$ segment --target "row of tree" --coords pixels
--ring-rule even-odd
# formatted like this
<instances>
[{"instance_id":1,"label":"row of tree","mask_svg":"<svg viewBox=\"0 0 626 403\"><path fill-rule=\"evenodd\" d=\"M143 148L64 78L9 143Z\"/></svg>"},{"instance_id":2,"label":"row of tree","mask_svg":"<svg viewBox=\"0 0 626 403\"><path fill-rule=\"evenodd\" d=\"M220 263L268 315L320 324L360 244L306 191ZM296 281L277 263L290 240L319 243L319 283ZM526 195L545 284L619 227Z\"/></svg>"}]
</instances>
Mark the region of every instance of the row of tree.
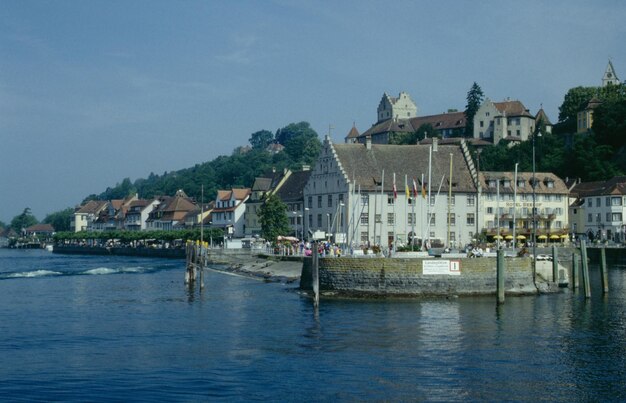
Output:
<instances>
[{"instance_id":1,"label":"row of tree","mask_svg":"<svg viewBox=\"0 0 626 403\"><path fill-rule=\"evenodd\" d=\"M193 229L166 231L159 230L151 231L101 231L61 232L55 233L54 238L55 243L76 242L92 240L106 241L110 240L114 240L124 245L129 245L135 242L143 241L156 242L172 242L178 240L184 242L188 240L195 241L202 238L207 242L210 238L214 242L223 242L223 230L219 228L205 228L202 234L200 229Z\"/></svg>"}]
</instances>

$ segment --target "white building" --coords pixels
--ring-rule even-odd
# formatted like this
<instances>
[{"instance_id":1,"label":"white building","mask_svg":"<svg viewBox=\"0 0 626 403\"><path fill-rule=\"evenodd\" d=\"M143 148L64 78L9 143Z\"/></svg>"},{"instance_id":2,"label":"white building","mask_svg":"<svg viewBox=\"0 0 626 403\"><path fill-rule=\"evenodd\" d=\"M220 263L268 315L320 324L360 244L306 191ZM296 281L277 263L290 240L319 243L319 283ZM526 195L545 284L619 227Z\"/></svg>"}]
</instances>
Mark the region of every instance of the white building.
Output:
<instances>
[{"instance_id":1,"label":"white building","mask_svg":"<svg viewBox=\"0 0 626 403\"><path fill-rule=\"evenodd\" d=\"M604 182L588 182L575 185L571 193L577 197L575 202L570 205L569 212L573 225L572 232L578 236L584 236L591 240L626 242L626 223L624 219L626 212L626 176L620 176Z\"/></svg>"},{"instance_id":2,"label":"white building","mask_svg":"<svg viewBox=\"0 0 626 403\"><path fill-rule=\"evenodd\" d=\"M418 241L426 238L434 244L459 245L471 241L476 232L479 212L476 202L476 185L478 178L466 145L442 146L435 142L432 147L423 145L390 145L372 144L370 140L363 144L332 144L326 136L319 156L304 190L307 225L313 231L324 231L339 244L350 244L354 247L365 245L380 245L384 248L391 246L396 238L398 246L407 244L413 236ZM432 155L432 183L429 183L429 155ZM416 198L413 190L413 180L419 190ZM449 173L452 162L452 181ZM448 198L450 188L453 196ZM423 197L422 186L427 196ZM396 191L394 195L394 173ZM408 197L405 182L409 189Z\"/></svg>"},{"instance_id":3,"label":"white building","mask_svg":"<svg viewBox=\"0 0 626 403\"><path fill-rule=\"evenodd\" d=\"M219 227L224 229L224 235L233 238L242 238L245 233L245 220L244 216L246 209L245 203L251 195L251 188L240 188L242 189L222 190L218 191L215 202L215 206L211 213L213 227Z\"/></svg>"},{"instance_id":4,"label":"white building","mask_svg":"<svg viewBox=\"0 0 626 403\"><path fill-rule=\"evenodd\" d=\"M519 239L531 240L533 228L533 207L535 207L536 235L543 240L562 240L569 234L568 215L568 189L564 182L554 174L541 172L535 173L536 185L534 189L535 202L533 206L533 174L529 172L518 172L516 184L514 172L480 172L482 193L481 198L481 208L483 212L484 221L482 225L489 240L493 240L498 235L506 240L513 239L513 231L515 222L515 235Z\"/></svg>"},{"instance_id":5,"label":"white building","mask_svg":"<svg viewBox=\"0 0 626 403\"><path fill-rule=\"evenodd\" d=\"M515 101L507 100L503 102L494 102L487 98L480 107L474 117L474 130L473 137L476 139L482 139L491 141L494 145L499 143L502 139L517 142L526 141L533 132L535 127L535 117L529 113L528 109L519 101Z\"/></svg>"}]
</instances>

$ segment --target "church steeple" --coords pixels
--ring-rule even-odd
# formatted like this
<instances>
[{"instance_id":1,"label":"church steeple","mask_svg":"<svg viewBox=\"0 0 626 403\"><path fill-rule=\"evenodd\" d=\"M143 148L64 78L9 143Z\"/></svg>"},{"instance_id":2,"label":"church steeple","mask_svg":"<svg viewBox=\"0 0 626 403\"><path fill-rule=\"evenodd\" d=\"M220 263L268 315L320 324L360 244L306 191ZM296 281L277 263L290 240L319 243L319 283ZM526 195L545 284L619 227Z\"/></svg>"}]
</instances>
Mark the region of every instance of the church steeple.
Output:
<instances>
[{"instance_id":1,"label":"church steeple","mask_svg":"<svg viewBox=\"0 0 626 403\"><path fill-rule=\"evenodd\" d=\"M617 76L614 69L611 61L609 60L608 64L603 76L602 81L602 86L606 86L610 84L615 85L619 85L620 81Z\"/></svg>"}]
</instances>

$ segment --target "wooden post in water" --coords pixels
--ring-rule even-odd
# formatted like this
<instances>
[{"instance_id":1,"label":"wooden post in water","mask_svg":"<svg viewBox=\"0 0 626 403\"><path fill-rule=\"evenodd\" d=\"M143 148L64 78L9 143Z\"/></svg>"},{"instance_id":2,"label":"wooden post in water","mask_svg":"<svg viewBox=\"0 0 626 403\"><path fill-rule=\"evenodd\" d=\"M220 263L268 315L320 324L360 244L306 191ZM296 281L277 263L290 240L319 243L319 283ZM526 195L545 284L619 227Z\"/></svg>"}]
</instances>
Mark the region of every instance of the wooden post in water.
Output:
<instances>
[{"instance_id":1,"label":"wooden post in water","mask_svg":"<svg viewBox=\"0 0 626 403\"><path fill-rule=\"evenodd\" d=\"M606 250L603 246L600 251L601 251L601 273L603 288L603 293L605 294L609 292L608 283L608 272L606 260Z\"/></svg>"},{"instance_id":2,"label":"wooden post in water","mask_svg":"<svg viewBox=\"0 0 626 403\"><path fill-rule=\"evenodd\" d=\"M557 285L559 280L558 277L558 253L556 245L552 245L552 267L553 283L554 281Z\"/></svg>"},{"instance_id":3,"label":"wooden post in water","mask_svg":"<svg viewBox=\"0 0 626 403\"><path fill-rule=\"evenodd\" d=\"M314 297L314 305L315 307L319 306L319 258L318 247L317 242L313 242L312 259L312 286Z\"/></svg>"},{"instance_id":4,"label":"wooden post in water","mask_svg":"<svg viewBox=\"0 0 626 403\"><path fill-rule=\"evenodd\" d=\"M578 261L578 257L576 253L572 253L572 274L571 278L572 288L574 289L578 289L580 285L579 286L580 275Z\"/></svg>"},{"instance_id":5,"label":"wooden post in water","mask_svg":"<svg viewBox=\"0 0 626 403\"><path fill-rule=\"evenodd\" d=\"M585 294L585 298L591 298L590 282L589 275L587 258L586 241L581 240L581 250L582 272L583 287Z\"/></svg>"},{"instance_id":6,"label":"wooden post in water","mask_svg":"<svg viewBox=\"0 0 626 403\"><path fill-rule=\"evenodd\" d=\"M504 252L501 248L497 252L497 283L496 281L497 287L497 303L500 304L504 303L505 299L505 269Z\"/></svg>"}]
</instances>

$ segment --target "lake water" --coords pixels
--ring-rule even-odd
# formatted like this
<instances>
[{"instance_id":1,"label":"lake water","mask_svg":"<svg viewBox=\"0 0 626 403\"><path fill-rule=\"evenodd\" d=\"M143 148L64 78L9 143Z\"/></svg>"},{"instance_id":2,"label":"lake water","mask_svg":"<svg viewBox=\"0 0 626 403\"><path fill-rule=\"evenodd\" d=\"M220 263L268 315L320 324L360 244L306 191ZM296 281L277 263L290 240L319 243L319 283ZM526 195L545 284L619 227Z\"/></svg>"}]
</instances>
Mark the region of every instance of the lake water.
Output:
<instances>
[{"instance_id":1,"label":"lake water","mask_svg":"<svg viewBox=\"0 0 626 403\"><path fill-rule=\"evenodd\" d=\"M610 294L603 297L597 265L592 267L592 298L586 302L579 293L508 298L503 306L496 308L495 297L407 300L322 300L317 314L310 299L297 292L297 284L268 283L208 270L203 294L188 291L184 285L184 262L176 260L57 255L42 251L0 250L0 399L4 401L356 401L364 400L409 401L519 401L538 400L561 401L626 401L626 266L610 267Z\"/></svg>"}]
</instances>

